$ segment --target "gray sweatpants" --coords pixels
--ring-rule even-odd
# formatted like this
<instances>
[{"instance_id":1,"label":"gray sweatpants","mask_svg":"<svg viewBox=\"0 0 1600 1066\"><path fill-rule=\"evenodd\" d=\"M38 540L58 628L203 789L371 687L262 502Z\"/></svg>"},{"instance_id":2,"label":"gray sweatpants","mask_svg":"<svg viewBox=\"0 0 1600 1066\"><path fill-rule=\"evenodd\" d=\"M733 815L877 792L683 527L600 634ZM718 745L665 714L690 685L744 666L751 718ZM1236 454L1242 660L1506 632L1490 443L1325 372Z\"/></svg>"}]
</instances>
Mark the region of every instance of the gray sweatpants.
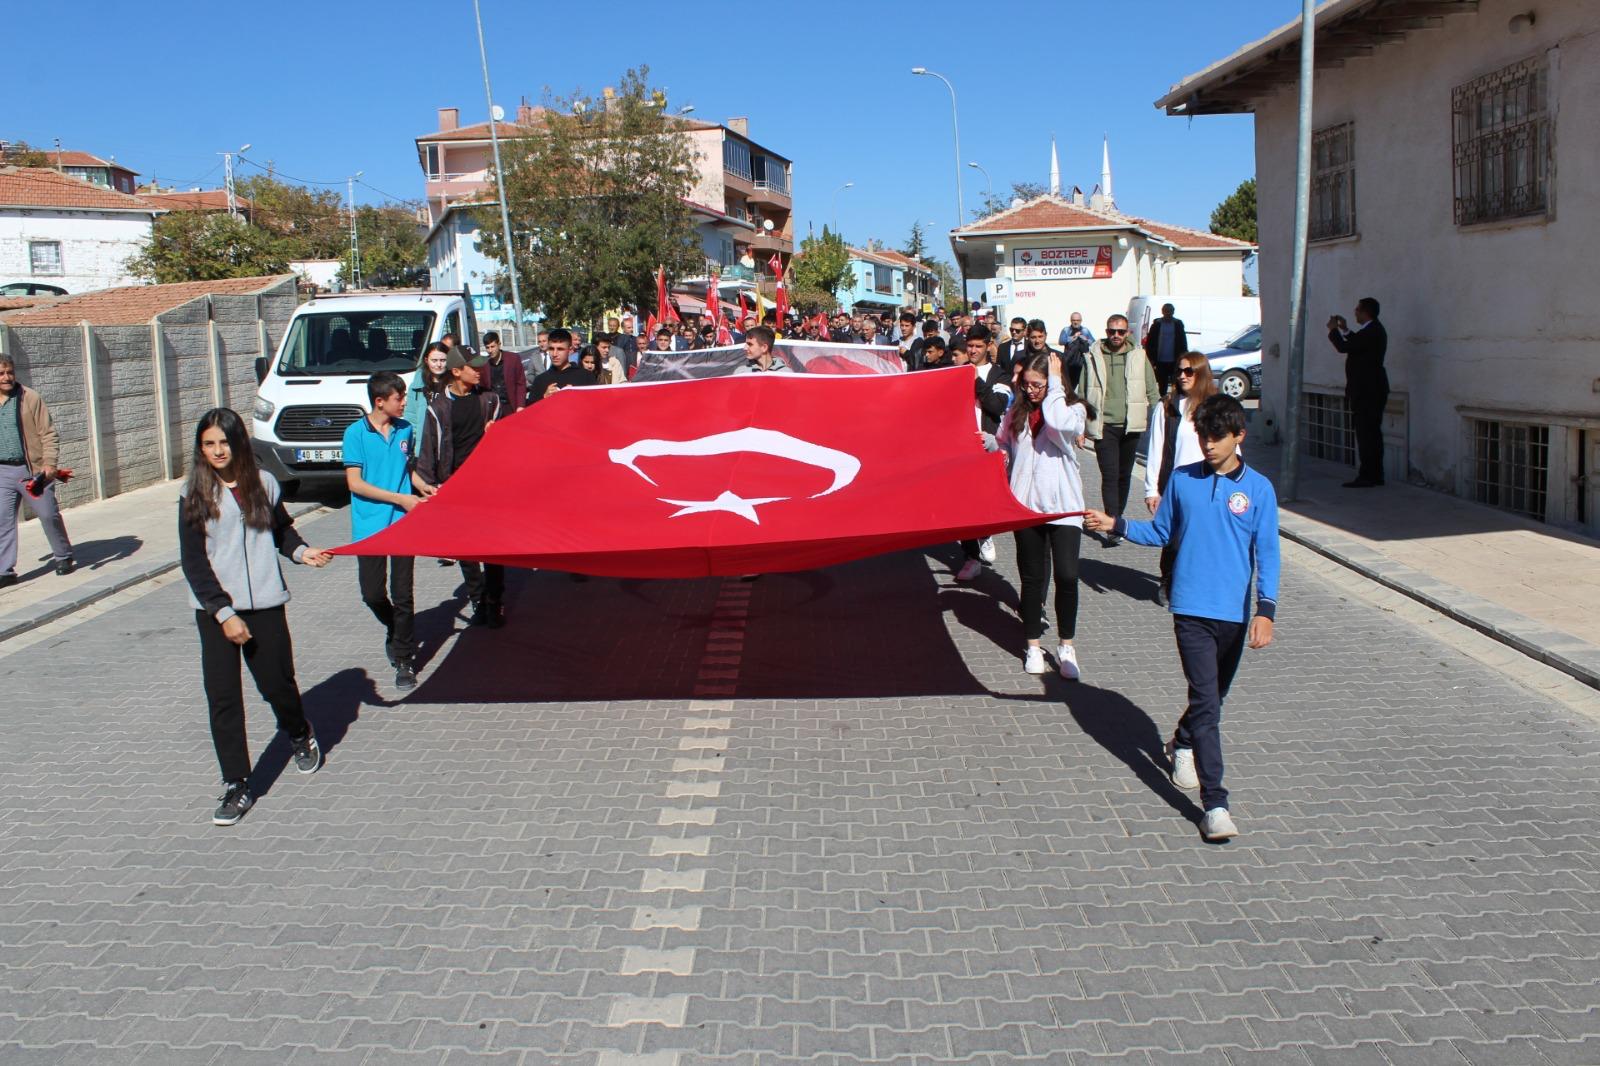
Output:
<instances>
[{"instance_id":1,"label":"gray sweatpants","mask_svg":"<svg viewBox=\"0 0 1600 1066\"><path fill-rule=\"evenodd\" d=\"M29 494L22 483L32 475L26 466L18 464L0 464L0 574L14 573L18 552L18 524L22 502L26 500L28 505L39 519L51 548L54 559L58 562L71 558L72 548L55 495L56 485L53 481L37 499Z\"/></svg>"}]
</instances>

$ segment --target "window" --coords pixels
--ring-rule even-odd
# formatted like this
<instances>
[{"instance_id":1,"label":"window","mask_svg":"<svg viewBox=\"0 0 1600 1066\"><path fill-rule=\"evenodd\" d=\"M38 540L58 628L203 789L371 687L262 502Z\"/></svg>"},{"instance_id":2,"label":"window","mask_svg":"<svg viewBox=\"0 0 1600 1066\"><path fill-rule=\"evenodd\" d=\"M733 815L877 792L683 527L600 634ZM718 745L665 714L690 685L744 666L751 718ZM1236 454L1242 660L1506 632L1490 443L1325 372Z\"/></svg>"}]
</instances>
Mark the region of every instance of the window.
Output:
<instances>
[{"instance_id":1,"label":"window","mask_svg":"<svg viewBox=\"0 0 1600 1066\"><path fill-rule=\"evenodd\" d=\"M416 368L421 351L430 336L436 317L431 311L397 311L382 312L335 312L299 315L293 319L277 371L282 376L367 375L382 370L406 372ZM450 319L459 334L459 316L453 311Z\"/></svg>"},{"instance_id":2,"label":"window","mask_svg":"<svg viewBox=\"0 0 1600 1066\"><path fill-rule=\"evenodd\" d=\"M741 141L728 139L723 141L724 170L747 180L752 180L752 163L749 145Z\"/></svg>"},{"instance_id":3,"label":"window","mask_svg":"<svg viewBox=\"0 0 1600 1066\"><path fill-rule=\"evenodd\" d=\"M437 179L441 173L440 166L441 162L439 145L434 144L425 145L425 164L426 176L431 179Z\"/></svg>"},{"instance_id":4,"label":"window","mask_svg":"<svg viewBox=\"0 0 1600 1066\"><path fill-rule=\"evenodd\" d=\"M893 276L893 268L881 265L874 265L873 270L874 279L873 286L875 291L883 293L894 293Z\"/></svg>"},{"instance_id":5,"label":"window","mask_svg":"<svg viewBox=\"0 0 1600 1066\"><path fill-rule=\"evenodd\" d=\"M1302 441L1309 455L1345 465L1356 465L1356 452L1352 419L1345 398L1340 395L1307 391L1302 394Z\"/></svg>"},{"instance_id":6,"label":"window","mask_svg":"<svg viewBox=\"0 0 1600 1066\"><path fill-rule=\"evenodd\" d=\"M1310 240L1323 240L1355 234L1353 123L1345 123L1316 131L1313 136L1313 172L1311 192Z\"/></svg>"},{"instance_id":7,"label":"window","mask_svg":"<svg viewBox=\"0 0 1600 1066\"><path fill-rule=\"evenodd\" d=\"M62 262L60 241L33 241L29 243L31 273L35 275L58 276L64 273Z\"/></svg>"},{"instance_id":8,"label":"window","mask_svg":"<svg viewBox=\"0 0 1600 1066\"><path fill-rule=\"evenodd\" d=\"M754 155L752 171L754 181L757 185L781 193L788 193L787 168L780 161L761 155Z\"/></svg>"},{"instance_id":9,"label":"window","mask_svg":"<svg viewBox=\"0 0 1600 1066\"><path fill-rule=\"evenodd\" d=\"M1457 226L1543 214L1548 211L1551 161L1550 125L1547 98L1548 78L1544 61L1536 56L1453 89L1454 218Z\"/></svg>"},{"instance_id":10,"label":"window","mask_svg":"<svg viewBox=\"0 0 1600 1066\"><path fill-rule=\"evenodd\" d=\"M1546 520L1547 490L1549 475L1549 427L1487 419L1470 419L1472 445L1471 492L1476 501L1522 514L1540 521Z\"/></svg>"}]
</instances>

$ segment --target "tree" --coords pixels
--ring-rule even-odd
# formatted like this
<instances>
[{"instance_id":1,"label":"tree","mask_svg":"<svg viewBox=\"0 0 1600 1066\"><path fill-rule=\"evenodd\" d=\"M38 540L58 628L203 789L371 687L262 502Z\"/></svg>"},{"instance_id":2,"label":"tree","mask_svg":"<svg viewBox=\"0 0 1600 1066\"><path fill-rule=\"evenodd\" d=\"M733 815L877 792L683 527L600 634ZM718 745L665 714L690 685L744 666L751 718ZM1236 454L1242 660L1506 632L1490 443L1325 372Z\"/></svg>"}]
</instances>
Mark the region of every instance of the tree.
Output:
<instances>
[{"instance_id":1,"label":"tree","mask_svg":"<svg viewBox=\"0 0 1600 1066\"><path fill-rule=\"evenodd\" d=\"M914 258L921 259L926 253L926 229L919 221L913 221L906 243L901 250L904 255Z\"/></svg>"},{"instance_id":2,"label":"tree","mask_svg":"<svg viewBox=\"0 0 1600 1066\"><path fill-rule=\"evenodd\" d=\"M50 167L55 164L46 151L34 148L27 141L18 141L10 144L0 156L0 164L21 167Z\"/></svg>"},{"instance_id":3,"label":"tree","mask_svg":"<svg viewBox=\"0 0 1600 1066\"><path fill-rule=\"evenodd\" d=\"M942 260L935 258L924 260L924 264L938 276L942 294L941 299L944 307L953 307L960 303L964 303L965 295L962 291L962 284L959 276L951 265Z\"/></svg>"},{"instance_id":4,"label":"tree","mask_svg":"<svg viewBox=\"0 0 1600 1066\"><path fill-rule=\"evenodd\" d=\"M998 198L989 193L985 194L982 206L973 212L974 219L980 219L1010 208L1012 200L1017 199L1026 202L1044 195L1049 191L1046 185L1035 182L1013 182L1010 197Z\"/></svg>"},{"instance_id":5,"label":"tree","mask_svg":"<svg viewBox=\"0 0 1600 1066\"><path fill-rule=\"evenodd\" d=\"M130 274L159 283L259 276L286 272L289 259L293 257L283 239L272 231L244 222L225 213L173 212L157 217L150 240L142 250L127 261Z\"/></svg>"},{"instance_id":6,"label":"tree","mask_svg":"<svg viewBox=\"0 0 1600 1066\"><path fill-rule=\"evenodd\" d=\"M841 237L824 226L820 237L808 237L802 241L800 252L791 260L790 269L793 289L825 292L830 298L836 296L839 289L847 284L851 274L850 251ZM792 292L790 298L793 303L795 298Z\"/></svg>"},{"instance_id":7,"label":"tree","mask_svg":"<svg viewBox=\"0 0 1600 1066\"><path fill-rule=\"evenodd\" d=\"M279 181L269 175L253 175L236 181L237 194L251 201L251 216L254 224L271 230L290 241L291 259L333 259L347 255L349 242L347 213L342 198L334 190L315 190Z\"/></svg>"},{"instance_id":8,"label":"tree","mask_svg":"<svg viewBox=\"0 0 1600 1066\"><path fill-rule=\"evenodd\" d=\"M400 206L379 207L364 205L357 209L357 226L363 283L368 286L393 287L418 284L418 274L425 274L427 258L414 207ZM339 276L348 282L351 274L348 246L342 249L344 261Z\"/></svg>"},{"instance_id":9,"label":"tree","mask_svg":"<svg viewBox=\"0 0 1600 1066\"><path fill-rule=\"evenodd\" d=\"M819 312L831 312L840 305L835 293L825 289L812 287L797 280L791 285L785 287L790 307L803 316L813 315Z\"/></svg>"},{"instance_id":10,"label":"tree","mask_svg":"<svg viewBox=\"0 0 1600 1066\"><path fill-rule=\"evenodd\" d=\"M1254 244L1258 242L1256 180L1252 178L1242 182L1235 191L1215 208L1210 217L1210 230L1214 233Z\"/></svg>"},{"instance_id":11,"label":"tree","mask_svg":"<svg viewBox=\"0 0 1600 1066\"><path fill-rule=\"evenodd\" d=\"M653 305L657 267L664 267L669 277L705 272L705 257L686 202L697 176L694 145L662 111L660 94L648 86L648 67L627 71L617 92L602 99L578 93L547 105L529 135L501 143L507 205L516 242L516 263L520 290L538 301L551 322L588 321L621 304ZM505 263L506 252L500 226L484 225L478 247L489 256Z\"/></svg>"}]
</instances>

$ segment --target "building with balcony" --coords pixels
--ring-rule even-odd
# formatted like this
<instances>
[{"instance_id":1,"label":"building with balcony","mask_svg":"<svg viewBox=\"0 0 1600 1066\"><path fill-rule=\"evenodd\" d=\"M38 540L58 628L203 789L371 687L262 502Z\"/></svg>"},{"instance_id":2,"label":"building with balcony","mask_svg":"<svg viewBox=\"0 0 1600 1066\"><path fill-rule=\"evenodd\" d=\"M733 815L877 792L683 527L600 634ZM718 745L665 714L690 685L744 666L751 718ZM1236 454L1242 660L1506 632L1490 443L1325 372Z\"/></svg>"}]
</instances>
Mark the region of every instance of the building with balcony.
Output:
<instances>
[{"instance_id":1,"label":"building with balcony","mask_svg":"<svg viewBox=\"0 0 1600 1066\"><path fill-rule=\"evenodd\" d=\"M128 194L135 194L138 173L110 159L102 158L87 152L57 149L35 149L46 157L46 166L60 173L112 191ZM6 162L7 157L14 154L14 146L0 141L0 163Z\"/></svg>"},{"instance_id":2,"label":"building with balcony","mask_svg":"<svg viewBox=\"0 0 1600 1066\"><path fill-rule=\"evenodd\" d=\"M838 296L842 310L881 313L896 312L904 307L938 306L941 298L938 275L918 259L885 249L850 247L850 286L840 291Z\"/></svg>"},{"instance_id":3,"label":"building with balcony","mask_svg":"<svg viewBox=\"0 0 1600 1066\"><path fill-rule=\"evenodd\" d=\"M711 274L718 274L723 298L736 299L739 290L753 291L762 280L774 280L768 264L775 254L786 270L793 253L792 162L749 138L747 118L734 118L722 125L676 116L671 119L692 143L697 174L688 199L706 262L705 272L674 281L674 291L685 309L702 300ZM440 108L437 130L416 139L419 163L423 171L429 223L429 261L435 287L457 288L464 281L480 292L477 276L492 276L501 269L476 251L477 219L495 195L491 180L492 147L488 122L461 127L457 108ZM504 141L526 136L538 127L544 108L522 104L514 121L498 123L498 136Z\"/></svg>"}]
</instances>

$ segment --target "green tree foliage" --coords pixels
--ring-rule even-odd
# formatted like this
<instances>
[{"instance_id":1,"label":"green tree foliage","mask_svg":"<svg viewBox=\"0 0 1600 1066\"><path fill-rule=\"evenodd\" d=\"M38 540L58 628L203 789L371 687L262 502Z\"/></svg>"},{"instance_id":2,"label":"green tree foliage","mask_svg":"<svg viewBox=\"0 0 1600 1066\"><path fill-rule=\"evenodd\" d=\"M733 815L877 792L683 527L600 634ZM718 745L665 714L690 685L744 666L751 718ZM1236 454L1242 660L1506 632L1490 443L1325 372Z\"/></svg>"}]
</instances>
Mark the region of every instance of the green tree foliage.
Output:
<instances>
[{"instance_id":1,"label":"green tree foliage","mask_svg":"<svg viewBox=\"0 0 1600 1066\"><path fill-rule=\"evenodd\" d=\"M1013 199L1019 199L1025 202L1045 195L1048 191L1047 185L1035 182L1013 182L1009 196L999 197L986 193L981 207L972 212L974 219L981 219L1009 208Z\"/></svg>"},{"instance_id":2,"label":"green tree foliage","mask_svg":"<svg viewBox=\"0 0 1600 1066\"><path fill-rule=\"evenodd\" d=\"M964 304L964 295L960 278L954 268L943 260L935 258L923 260L925 264L938 276L942 290L943 307L951 308Z\"/></svg>"},{"instance_id":3,"label":"green tree foliage","mask_svg":"<svg viewBox=\"0 0 1600 1066\"><path fill-rule=\"evenodd\" d=\"M51 167L55 164L47 151L35 148L25 141L17 141L10 144L0 158L0 164L21 167Z\"/></svg>"},{"instance_id":4,"label":"green tree foliage","mask_svg":"<svg viewBox=\"0 0 1600 1066\"><path fill-rule=\"evenodd\" d=\"M357 225L363 284L368 287L391 287L414 286L425 280L417 275L426 268L426 249L414 209L394 206L380 207L365 205L357 209ZM351 276L348 238L339 255L344 261L339 276L348 283Z\"/></svg>"},{"instance_id":5,"label":"green tree foliage","mask_svg":"<svg viewBox=\"0 0 1600 1066\"><path fill-rule=\"evenodd\" d=\"M506 198L516 244L517 275L524 300L540 306L553 321L587 321L622 303L653 307L656 267L665 266L669 278L704 272L705 260L686 201L698 173L690 138L675 134L676 120L662 114L662 95L648 87L648 68L627 71L614 97L599 98L578 93L547 105L530 135L501 143ZM503 234L492 209L478 213L484 222L478 245L486 255L505 262Z\"/></svg>"},{"instance_id":6,"label":"green tree foliage","mask_svg":"<svg viewBox=\"0 0 1600 1066\"><path fill-rule=\"evenodd\" d=\"M904 255L920 259L927 253L926 234L926 227L918 220L914 220L906 242L901 250Z\"/></svg>"},{"instance_id":7,"label":"green tree foliage","mask_svg":"<svg viewBox=\"0 0 1600 1066\"><path fill-rule=\"evenodd\" d=\"M133 275L158 283L245 277L284 273L291 257L286 240L273 232L221 213L174 212L157 217L151 239L143 250L129 259L128 268Z\"/></svg>"},{"instance_id":8,"label":"green tree foliage","mask_svg":"<svg viewBox=\"0 0 1600 1066\"><path fill-rule=\"evenodd\" d=\"M236 181L237 194L251 201L251 216L254 224L273 231L292 242L293 259L334 259L346 255L349 242L348 227L349 217L342 197L332 189L313 189L285 183L263 173Z\"/></svg>"},{"instance_id":9,"label":"green tree foliage","mask_svg":"<svg viewBox=\"0 0 1600 1066\"><path fill-rule=\"evenodd\" d=\"M791 308L805 316L813 315L819 312L831 312L840 305L835 293L825 289L814 287L796 280L793 284L786 285L786 293Z\"/></svg>"},{"instance_id":10,"label":"green tree foliage","mask_svg":"<svg viewBox=\"0 0 1600 1066\"><path fill-rule=\"evenodd\" d=\"M1242 182L1235 191L1215 208L1210 217L1210 230L1214 233L1254 244L1258 242L1256 180L1252 178Z\"/></svg>"},{"instance_id":11,"label":"green tree foliage","mask_svg":"<svg viewBox=\"0 0 1600 1066\"><path fill-rule=\"evenodd\" d=\"M793 290L823 291L831 297L847 284L851 274L849 249L840 235L832 232L825 225L820 237L807 237L802 242L799 254L789 264ZM791 293L791 303L795 299Z\"/></svg>"}]
</instances>

